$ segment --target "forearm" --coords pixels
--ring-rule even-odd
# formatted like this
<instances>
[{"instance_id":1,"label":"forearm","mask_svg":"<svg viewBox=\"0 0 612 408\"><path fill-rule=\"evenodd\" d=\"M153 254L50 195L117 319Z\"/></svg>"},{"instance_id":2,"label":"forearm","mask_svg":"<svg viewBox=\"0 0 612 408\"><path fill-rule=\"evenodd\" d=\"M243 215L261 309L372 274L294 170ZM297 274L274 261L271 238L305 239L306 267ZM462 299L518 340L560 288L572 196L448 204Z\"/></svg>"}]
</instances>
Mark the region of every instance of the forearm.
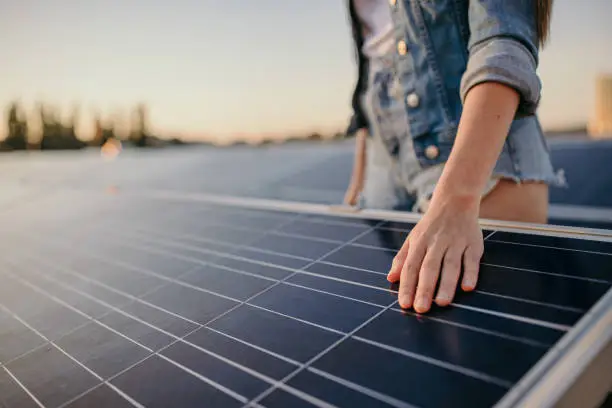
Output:
<instances>
[{"instance_id":1,"label":"forearm","mask_svg":"<svg viewBox=\"0 0 612 408\"><path fill-rule=\"evenodd\" d=\"M466 95L463 112L460 122L455 143L436 190L434 199L445 201L463 202L469 205L477 206L483 191L501 152L510 127L516 112L520 97L517 91L505 85L493 82L486 82L473 87Z\"/></svg>"}]
</instances>

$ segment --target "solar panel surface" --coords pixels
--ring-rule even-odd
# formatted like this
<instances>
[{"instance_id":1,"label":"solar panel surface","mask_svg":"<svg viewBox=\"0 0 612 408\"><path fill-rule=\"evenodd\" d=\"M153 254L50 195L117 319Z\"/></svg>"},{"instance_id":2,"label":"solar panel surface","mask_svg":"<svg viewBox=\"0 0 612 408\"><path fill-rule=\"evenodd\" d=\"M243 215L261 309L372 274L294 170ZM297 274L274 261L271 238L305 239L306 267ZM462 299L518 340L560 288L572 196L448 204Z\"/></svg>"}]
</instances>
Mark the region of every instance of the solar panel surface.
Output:
<instances>
[{"instance_id":1,"label":"solar panel surface","mask_svg":"<svg viewBox=\"0 0 612 408\"><path fill-rule=\"evenodd\" d=\"M258 407L344 406L389 407L486 407L499 402L612 287L612 242L484 230L486 248L477 292L459 295L453 306L420 316L398 309L395 288L384 279L389 263L412 225L406 222L315 214L302 211L274 211L225 205L188 198L171 200L149 195L92 192L63 189L0 212L2 252L0 266L0 406L17 407L187 406Z\"/></svg>"}]
</instances>

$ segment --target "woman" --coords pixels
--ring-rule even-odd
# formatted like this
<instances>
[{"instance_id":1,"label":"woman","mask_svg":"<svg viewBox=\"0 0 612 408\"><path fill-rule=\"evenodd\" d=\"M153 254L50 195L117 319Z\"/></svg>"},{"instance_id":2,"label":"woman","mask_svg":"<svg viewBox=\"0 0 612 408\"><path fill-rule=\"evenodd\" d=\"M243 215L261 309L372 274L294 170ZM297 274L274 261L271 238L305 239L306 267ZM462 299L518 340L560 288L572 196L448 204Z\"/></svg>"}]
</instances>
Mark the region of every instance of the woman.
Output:
<instances>
[{"instance_id":1,"label":"woman","mask_svg":"<svg viewBox=\"0 0 612 408\"><path fill-rule=\"evenodd\" d=\"M415 210L424 213L393 261L388 277L391 282L399 281L399 304L422 313L429 310L433 300L442 307L452 302L463 266L462 289L469 292L475 288L483 249L483 238L477 218L546 223L548 207L548 185L564 185L563 176L554 174L544 136L535 113L540 97L540 82L536 72L539 48L547 38L552 0L349 0L348 4L358 56L359 76L353 99L354 112L348 134L357 134L354 172L344 201L354 206L360 193L361 205L367 208Z\"/></svg>"}]
</instances>

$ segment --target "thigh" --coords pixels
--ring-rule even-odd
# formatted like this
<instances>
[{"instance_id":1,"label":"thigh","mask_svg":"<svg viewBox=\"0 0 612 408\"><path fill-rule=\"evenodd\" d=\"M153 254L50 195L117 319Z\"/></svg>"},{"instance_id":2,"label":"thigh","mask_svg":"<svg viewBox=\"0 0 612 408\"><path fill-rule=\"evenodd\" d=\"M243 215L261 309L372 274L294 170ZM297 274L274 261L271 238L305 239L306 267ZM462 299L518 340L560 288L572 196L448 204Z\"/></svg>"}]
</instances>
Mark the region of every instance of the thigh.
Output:
<instances>
[{"instance_id":1,"label":"thigh","mask_svg":"<svg viewBox=\"0 0 612 408\"><path fill-rule=\"evenodd\" d=\"M546 223L548 216L548 196L549 188L547 184L543 182L522 182L518 183L512 180L504 179L500 179L496 186L481 200L480 218L509 221L535 223Z\"/></svg>"},{"instance_id":2,"label":"thigh","mask_svg":"<svg viewBox=\"0 0 612 408\"><path fill-rule=\"evenodd\" d=\"M366 163L365 180L361 198L361 206L365 208L387 210L408 210L413 206L413 201L399 181L391 161L384 149L381 142L375 138L371 138L368 142L366 152Z\"/></svg>"}]
</instances>

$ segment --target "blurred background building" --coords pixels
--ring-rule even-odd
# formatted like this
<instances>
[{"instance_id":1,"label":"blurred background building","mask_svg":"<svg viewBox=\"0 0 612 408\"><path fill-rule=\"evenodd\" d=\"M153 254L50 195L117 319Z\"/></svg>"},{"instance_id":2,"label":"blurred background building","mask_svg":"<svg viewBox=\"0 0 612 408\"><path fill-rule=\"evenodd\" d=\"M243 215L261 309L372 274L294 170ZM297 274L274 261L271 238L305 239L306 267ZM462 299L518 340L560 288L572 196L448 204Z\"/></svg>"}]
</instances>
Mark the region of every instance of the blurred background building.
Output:
<instances>
[{"instance_id":1,"label":"blurred background building","mask_svg":"<svg viewBox=\"0 0 612 408\"><path fill-rule=\"evenodd\" d=\"M599 139L606 138L612 139L612 74L602 75L597 76L595 88L595 105L593 115L590 120L588 126L588 132L591 137Z\"/></svg>"}]
</instances>

